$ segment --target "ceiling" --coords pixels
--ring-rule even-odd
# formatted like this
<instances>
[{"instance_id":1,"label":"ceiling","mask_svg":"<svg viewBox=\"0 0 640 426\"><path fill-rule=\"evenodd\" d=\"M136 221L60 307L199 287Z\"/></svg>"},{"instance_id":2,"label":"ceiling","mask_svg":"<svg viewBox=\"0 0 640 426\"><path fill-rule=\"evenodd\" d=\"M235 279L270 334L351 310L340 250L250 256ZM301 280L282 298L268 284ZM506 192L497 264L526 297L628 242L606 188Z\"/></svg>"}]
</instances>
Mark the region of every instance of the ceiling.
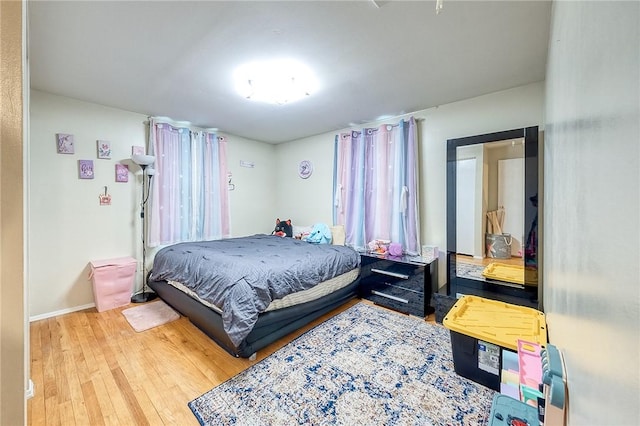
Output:
<instances>
[{"instance_id":1,"label":"ceiling","mask_svg":"<svg viewBox=\"0 0 640 426\"><path fill-rule=\"evenodd\" d=\"M199 127L216 127L222 132L269 143L280 143L355 126L509 88L544 80L548 45L551 3L546 1L479 1L443 0L443 10L436 15L436 1L224 1L47 1L28 1L28 53L32 88L133 112L188 121ZM245 62L275 58L292 58L310 66L319 82L318 91L298 102L281 105L260 104L235 94L232 76L234 69Z\"/></svg>"}]
</instances>

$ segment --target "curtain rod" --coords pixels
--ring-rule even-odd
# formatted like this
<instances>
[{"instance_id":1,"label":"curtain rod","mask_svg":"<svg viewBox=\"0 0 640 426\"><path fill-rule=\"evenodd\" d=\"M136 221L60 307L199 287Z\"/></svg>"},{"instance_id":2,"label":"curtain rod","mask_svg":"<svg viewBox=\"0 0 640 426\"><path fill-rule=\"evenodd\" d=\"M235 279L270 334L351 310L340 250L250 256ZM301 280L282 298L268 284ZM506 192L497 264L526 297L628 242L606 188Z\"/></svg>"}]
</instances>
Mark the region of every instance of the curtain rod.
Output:
<instances>
[{"instance_id":1,"label":"curtain rod","mask_svg":"<svg viewBox=\"0 0 640 426\"><path fill-rule=\"evenodd\" d=\"M198 126L194 125L188 121L182 121L174 120L168 117L162 116L149 116L147 121L144 122L144 124L148 125L152 119L156 121L164 124L168 124L174 127L179 128L185 128L191 131L202 131L212 133L219 133L221 129L210 127L205 128Z\"/></svg>"}]
</instances>

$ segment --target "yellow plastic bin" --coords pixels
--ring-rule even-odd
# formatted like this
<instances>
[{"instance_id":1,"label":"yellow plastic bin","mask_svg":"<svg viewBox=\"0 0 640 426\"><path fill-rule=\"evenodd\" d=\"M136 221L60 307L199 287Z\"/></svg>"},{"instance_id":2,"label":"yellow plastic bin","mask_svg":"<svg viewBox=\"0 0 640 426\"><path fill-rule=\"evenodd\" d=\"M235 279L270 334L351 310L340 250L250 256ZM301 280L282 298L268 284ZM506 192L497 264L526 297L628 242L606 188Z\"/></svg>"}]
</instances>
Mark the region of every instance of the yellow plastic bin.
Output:
<instances>
[{"instance_id":1,"label":"yellow plastic bin","mask_svg":"<svg viewBox=\"0 0 640 426\"><path fill-rule=\"evenodd\" d=\"M444 318L443 325L451 331L451 341L455 372L460 375L497 391L500 391L500 376L502 368L503 351L517 352L517 340L522 339L545 347L547 343L547 333L545 315L536 309L478 297L466 295L459 299Z\"/></svg>"}]
</instances>

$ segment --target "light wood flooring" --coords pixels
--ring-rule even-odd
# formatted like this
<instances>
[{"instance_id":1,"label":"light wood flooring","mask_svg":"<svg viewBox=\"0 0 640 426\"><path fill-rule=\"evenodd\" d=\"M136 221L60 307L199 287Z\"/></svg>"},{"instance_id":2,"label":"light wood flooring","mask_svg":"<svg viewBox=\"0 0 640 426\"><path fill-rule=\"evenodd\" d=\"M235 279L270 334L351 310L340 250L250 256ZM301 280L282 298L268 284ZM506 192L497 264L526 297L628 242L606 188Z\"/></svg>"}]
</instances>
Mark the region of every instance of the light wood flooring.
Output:
<instances>
[{"instance_id":1,"label":"light wood flooring","mask_svg":"<svg viewBox=\"0 0 640 426\"><path fill-rule=\"evenodd\" d=\"M361 300L355 299L300 330L259 351L256 361L232 357L183 317L173 322L139 333L132 329L120 311L132 305L99 313L93 308L30 323L31 368L30 374L34 384L34 396L28 400L27 425L199 425L187 403L267 356L307 330ZM427 320L433 321L433 314Z\"/></svg>"}]
</instances>

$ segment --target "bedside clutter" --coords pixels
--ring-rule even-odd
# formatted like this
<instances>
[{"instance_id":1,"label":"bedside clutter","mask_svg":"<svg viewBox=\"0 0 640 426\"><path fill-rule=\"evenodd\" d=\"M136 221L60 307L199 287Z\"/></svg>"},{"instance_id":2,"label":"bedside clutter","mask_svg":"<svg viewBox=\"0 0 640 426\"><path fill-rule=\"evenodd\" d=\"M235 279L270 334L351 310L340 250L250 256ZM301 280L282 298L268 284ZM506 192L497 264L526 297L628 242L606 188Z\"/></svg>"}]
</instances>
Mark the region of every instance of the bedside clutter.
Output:
<instances>
[{"instance_id":1,"label":"bedside clutter","mask_svg":"<svg viewBox=\"0 0 640 426\"><path fill-rule=\"evenodd\" d=\"M360 296L379 305L405 313L424 318L436 310L430 306L433 285L437 284L437 259L428 260L418 256L394 256L360 251L361 261Z\"/></svg>"}]
</instances>

